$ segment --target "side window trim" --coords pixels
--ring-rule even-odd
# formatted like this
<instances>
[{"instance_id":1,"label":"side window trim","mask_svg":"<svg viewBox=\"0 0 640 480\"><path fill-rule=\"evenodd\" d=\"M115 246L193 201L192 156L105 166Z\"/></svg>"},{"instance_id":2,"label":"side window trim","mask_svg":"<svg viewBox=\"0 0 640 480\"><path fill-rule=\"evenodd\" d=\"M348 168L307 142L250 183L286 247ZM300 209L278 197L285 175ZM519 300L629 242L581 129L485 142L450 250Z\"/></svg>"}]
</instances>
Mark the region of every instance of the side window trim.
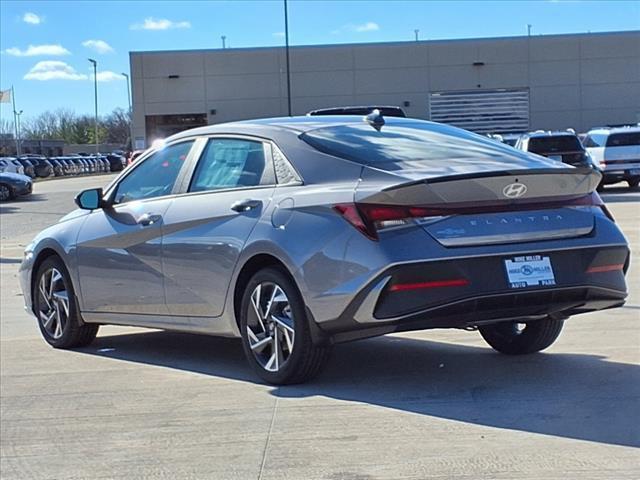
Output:
<instances>
[{"instance_id":1,"label":"side window trim","mask_svg":"<svg viewBox=\"0 0 640 480\"><path fill-rule=\"evenodd\" d=\"M189 137L187 138L182 138L174 142L166 144L163 148L174 146L182 143L191 142L193 143L185 160L179 171L171 191L169 194L142 200L139 201L151 200L168 197L174 195L178 192L183 180L184 176L188 170L197 146L199 138L195 137ZM139 158L129 169L125 169L122 174L117 177L107 188L105 194L105 199L110 202L113 201L115 195L121 182L134 172L145 162L160 150L151 150L143 158ZM130 202L125 202L117 205L123 205Z\"/></svg>"}]
</instances>

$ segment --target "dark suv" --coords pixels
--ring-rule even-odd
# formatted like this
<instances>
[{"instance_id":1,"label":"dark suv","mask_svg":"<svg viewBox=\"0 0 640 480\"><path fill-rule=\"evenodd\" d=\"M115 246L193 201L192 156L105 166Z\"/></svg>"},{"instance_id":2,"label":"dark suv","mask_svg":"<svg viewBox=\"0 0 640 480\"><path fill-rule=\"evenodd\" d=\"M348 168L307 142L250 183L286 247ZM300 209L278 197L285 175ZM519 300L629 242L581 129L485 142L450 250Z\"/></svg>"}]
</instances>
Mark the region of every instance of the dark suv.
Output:
<instances>
[{"instance_id":1,"label":"dark suv","mask_svg":"<svg viewBox=\"0 0 640 480\"><path fill-rule=\"evenodd\" d=\"M585 149L575 132L571 130L564 131L537 131L524 134L517 141L515 148L533 153L574 166L585 166L598 169Z\"/></svg>"}]
</instances>

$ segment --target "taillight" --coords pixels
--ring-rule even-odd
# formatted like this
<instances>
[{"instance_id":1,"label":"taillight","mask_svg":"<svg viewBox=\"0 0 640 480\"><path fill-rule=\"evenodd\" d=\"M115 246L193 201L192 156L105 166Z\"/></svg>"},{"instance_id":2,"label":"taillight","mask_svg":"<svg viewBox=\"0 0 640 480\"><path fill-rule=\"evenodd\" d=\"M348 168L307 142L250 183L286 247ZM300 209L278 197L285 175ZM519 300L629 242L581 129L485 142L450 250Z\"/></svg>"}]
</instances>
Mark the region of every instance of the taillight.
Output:
<instances>
[{"instance_id":1,"label":"taillight","mask_svg":"<svg viewBox=\"0 0 640 480\"><path fill-rule=\"evenodd\" d=\"M429 217L440 217L443 211L424 207L416 207L369 204L354 204L350 203L334 205L334 209L339 213L351 224L362 233L374 241L378 239L377 231L387 228L409 224L415 219Z\"/></svg>"}]
</instances>

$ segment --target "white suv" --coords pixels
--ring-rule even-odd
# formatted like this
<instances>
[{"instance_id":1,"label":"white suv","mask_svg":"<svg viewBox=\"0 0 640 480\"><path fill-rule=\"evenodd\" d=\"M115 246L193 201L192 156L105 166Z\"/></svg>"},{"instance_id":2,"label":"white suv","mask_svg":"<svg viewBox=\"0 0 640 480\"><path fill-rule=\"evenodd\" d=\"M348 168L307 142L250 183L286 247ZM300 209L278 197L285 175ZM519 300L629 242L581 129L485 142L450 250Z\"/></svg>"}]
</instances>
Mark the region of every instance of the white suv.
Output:
<instances>
[{"instance_id":1,"label":"white suv","mask_svg":"<svg viewBox=\"0 0 640 480\"><path fill-rule=\"evenodd\" d=\"M633 127L607 128L599 128L590 130L584 140L584 145L594 161L599 164L603 174L602 185L610 184L625 180L633 188L638 187L640 180L640 126Z\"/></svg>"}]
</instances>

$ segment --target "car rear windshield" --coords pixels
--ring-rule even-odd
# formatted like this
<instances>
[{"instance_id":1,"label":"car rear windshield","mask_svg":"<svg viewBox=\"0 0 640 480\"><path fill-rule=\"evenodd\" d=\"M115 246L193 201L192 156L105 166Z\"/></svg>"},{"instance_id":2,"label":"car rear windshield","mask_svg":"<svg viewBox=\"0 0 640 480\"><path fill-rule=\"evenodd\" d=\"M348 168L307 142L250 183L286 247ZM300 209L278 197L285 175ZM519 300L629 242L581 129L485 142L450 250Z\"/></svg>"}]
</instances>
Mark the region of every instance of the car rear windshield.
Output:
<instances>
[{"instance_id":1,"label":"car rear windshield","mask_svg":"<svg viewBox=\"0 0 640 480\"><path fill-rule=\"evenodd\" d=\"M636 146L640 145L640 132L628 132L624 133L616 133L612 134L608 137L606 145L607 147L618 146Z\"/></svg>"},{"instance_id":2,"label":"car rear windshield","mask_svg":"<svg viewBox=\"0 0 640 480\"><path fill-rule=\"evenodd\" d=\"M561 136L535 137L529 138L528 151L535 153L544 154L558 152L569 152L582 151L583 149L582 145L576 136L563 135Z\"/></svg>"},{"instance_id":3,"label":"car rear windshield","mask_svg":"<svg viewBox=\"0 0 640 480\"><path fill-rule=\"evenodd\" d=\"M389 163L397 164L412 163L441 165L449 160L482 160L519 156L518 152L509 146L472 133L445 125L425 122L406 122L393 124L389 121L378 131L366 123L358 124L344 124L314 129L303 134L299 137L313 147L325 153L366 165Z\"/></svg>"}]
</instances>

